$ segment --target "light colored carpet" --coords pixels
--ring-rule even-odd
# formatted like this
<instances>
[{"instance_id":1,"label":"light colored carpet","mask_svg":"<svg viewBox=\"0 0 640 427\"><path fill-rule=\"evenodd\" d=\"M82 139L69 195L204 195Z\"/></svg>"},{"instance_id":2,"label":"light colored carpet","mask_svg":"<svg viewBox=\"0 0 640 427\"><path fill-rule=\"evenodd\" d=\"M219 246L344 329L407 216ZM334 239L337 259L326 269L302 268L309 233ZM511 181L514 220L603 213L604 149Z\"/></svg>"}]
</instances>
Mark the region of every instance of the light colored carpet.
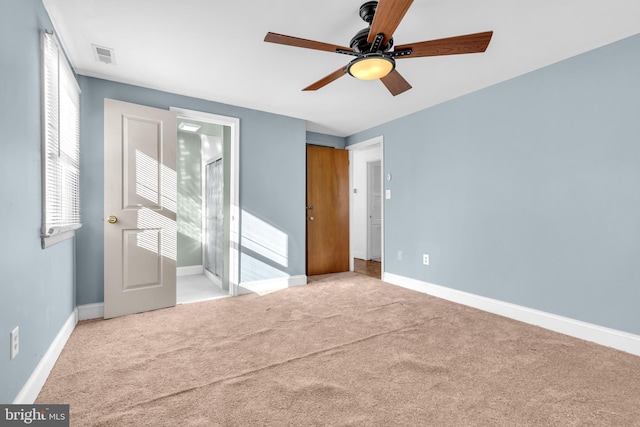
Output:
<instances>
[{"instance_id":1,"label":"light colored carpet","mask_svg":"<svg viewBox=\"0 0 640 427\"><path fill-rule=\"evenodd\" d=\"M203 302L113 319L80 322L71 336L38 399L37 403L69 403L73 426L321 426L640 426L640 358L638 357L404 289L353 272L316 277L308 286L288 289L262 296L252 295Z\"/></svg>"}]
</instances>

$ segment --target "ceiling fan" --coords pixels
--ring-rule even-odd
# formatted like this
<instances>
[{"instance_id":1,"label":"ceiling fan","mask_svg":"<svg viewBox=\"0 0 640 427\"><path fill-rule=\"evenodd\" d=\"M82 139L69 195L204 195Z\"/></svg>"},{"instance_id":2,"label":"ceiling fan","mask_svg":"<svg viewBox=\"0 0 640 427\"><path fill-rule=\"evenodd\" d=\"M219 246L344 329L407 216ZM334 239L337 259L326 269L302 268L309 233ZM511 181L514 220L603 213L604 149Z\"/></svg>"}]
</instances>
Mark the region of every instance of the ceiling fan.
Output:
<instances>
[{"instance_id":1,"label":"ceiling fan","mask_svg":"<svg viewBox=\"0 0 640 427\"><path fill-rule=\"evenodd\" d=\"M357 57L348 64L307 87L302 91L313 91L321 88L346 74L362 80L380 79L394 97L412 88L395 68L396 59L485 52L494 32L490 31L427 41L406 44L393 47L393 34L414 0L380 0L378 1L368 1L360 7L359 15L369 26L356 34L352 39L349 47L342 46L268 32L264 41L279 44L338 53Z\"/></svg>"}]
</instances>

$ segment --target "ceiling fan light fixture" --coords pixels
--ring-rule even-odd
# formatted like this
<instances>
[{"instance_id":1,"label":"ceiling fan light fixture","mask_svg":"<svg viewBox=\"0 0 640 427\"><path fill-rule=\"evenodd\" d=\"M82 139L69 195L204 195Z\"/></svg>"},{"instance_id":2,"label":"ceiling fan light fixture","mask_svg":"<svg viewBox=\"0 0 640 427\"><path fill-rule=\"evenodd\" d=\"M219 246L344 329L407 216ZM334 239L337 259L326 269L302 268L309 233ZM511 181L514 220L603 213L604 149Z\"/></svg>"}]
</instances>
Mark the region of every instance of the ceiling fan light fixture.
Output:
<instances>
[{"instance_id":1,"label":"ceiling fan light fixture","mask_svg":"<svg viewBox=\"0 0 640 427\"><path fill-rule=\"evenodd\" d=\"M350 62L347 69L349 74L354 77L361 80L372 80L379 79L386 76L395 69L395 60L390 56L379 53L373 53L357 58Z\"/></svg>"}]
</instances>

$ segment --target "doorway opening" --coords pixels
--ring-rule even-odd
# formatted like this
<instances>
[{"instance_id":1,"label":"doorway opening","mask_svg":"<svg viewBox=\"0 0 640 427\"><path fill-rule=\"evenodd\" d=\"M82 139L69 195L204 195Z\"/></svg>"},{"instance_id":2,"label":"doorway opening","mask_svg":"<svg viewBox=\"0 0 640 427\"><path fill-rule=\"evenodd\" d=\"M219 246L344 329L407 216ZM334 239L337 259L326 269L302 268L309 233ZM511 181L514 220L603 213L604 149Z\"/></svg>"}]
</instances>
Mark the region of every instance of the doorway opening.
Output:
<instances>
[{"instance_id":1,"label":"doorway opening","mask_svg":"<svg viewBox=\"0 0 640 427\"><path fill-rule=\"evenodd\" d=\"M381 136L347 147L350 153L350 222L351 226L350 259L350 270L356 272L381 279L384 271L384 234L383 207L384 203L383 192L383 173L384 169L383 150L383 137Z\"/></svg>"},{"instance_id":2,"label":"doorway opening","mask_svg":"<svg viewBox=\"0 0 640 427\"><path fill-rule=\"evenodd\" d=\"M238 165L239 119L171 107L177 114L178 125L177 152L177 173L178 201L177 224L178 233L177 246L177 303L186 303L237 295L238 259L237 249L238 223Z\"/></svg>"}]
</instances>

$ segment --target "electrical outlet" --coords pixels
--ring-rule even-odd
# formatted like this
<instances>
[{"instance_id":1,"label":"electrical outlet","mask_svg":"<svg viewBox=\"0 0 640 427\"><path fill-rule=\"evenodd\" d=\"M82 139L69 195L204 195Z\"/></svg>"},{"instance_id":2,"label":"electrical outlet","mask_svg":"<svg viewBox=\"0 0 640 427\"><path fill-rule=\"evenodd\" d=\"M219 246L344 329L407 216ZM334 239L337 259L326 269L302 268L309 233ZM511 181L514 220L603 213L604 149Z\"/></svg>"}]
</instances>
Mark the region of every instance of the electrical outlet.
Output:
<instances>
[{"instance_id":1,"label":"electrical outlet","mask_svg":"<svg viewBox=\"0 0 640 427\"><path fill-rule=\"evenodd\" d=\"M15 329L11 331L10 336L10 354L11 354L10 358L13 359L15 358L19 351L19 327L16 327Z\"/></svg>"},{"instance_id":2,"label":"electrical outlet","mask_svg":"<svg viewBox=\"0 0 640 427\"><path fill-rule=\"evenodd\" d=\"M430 263L429 254L423 254L423 264L425 265L429 265Z\"/></svg>"}]
</instances>

